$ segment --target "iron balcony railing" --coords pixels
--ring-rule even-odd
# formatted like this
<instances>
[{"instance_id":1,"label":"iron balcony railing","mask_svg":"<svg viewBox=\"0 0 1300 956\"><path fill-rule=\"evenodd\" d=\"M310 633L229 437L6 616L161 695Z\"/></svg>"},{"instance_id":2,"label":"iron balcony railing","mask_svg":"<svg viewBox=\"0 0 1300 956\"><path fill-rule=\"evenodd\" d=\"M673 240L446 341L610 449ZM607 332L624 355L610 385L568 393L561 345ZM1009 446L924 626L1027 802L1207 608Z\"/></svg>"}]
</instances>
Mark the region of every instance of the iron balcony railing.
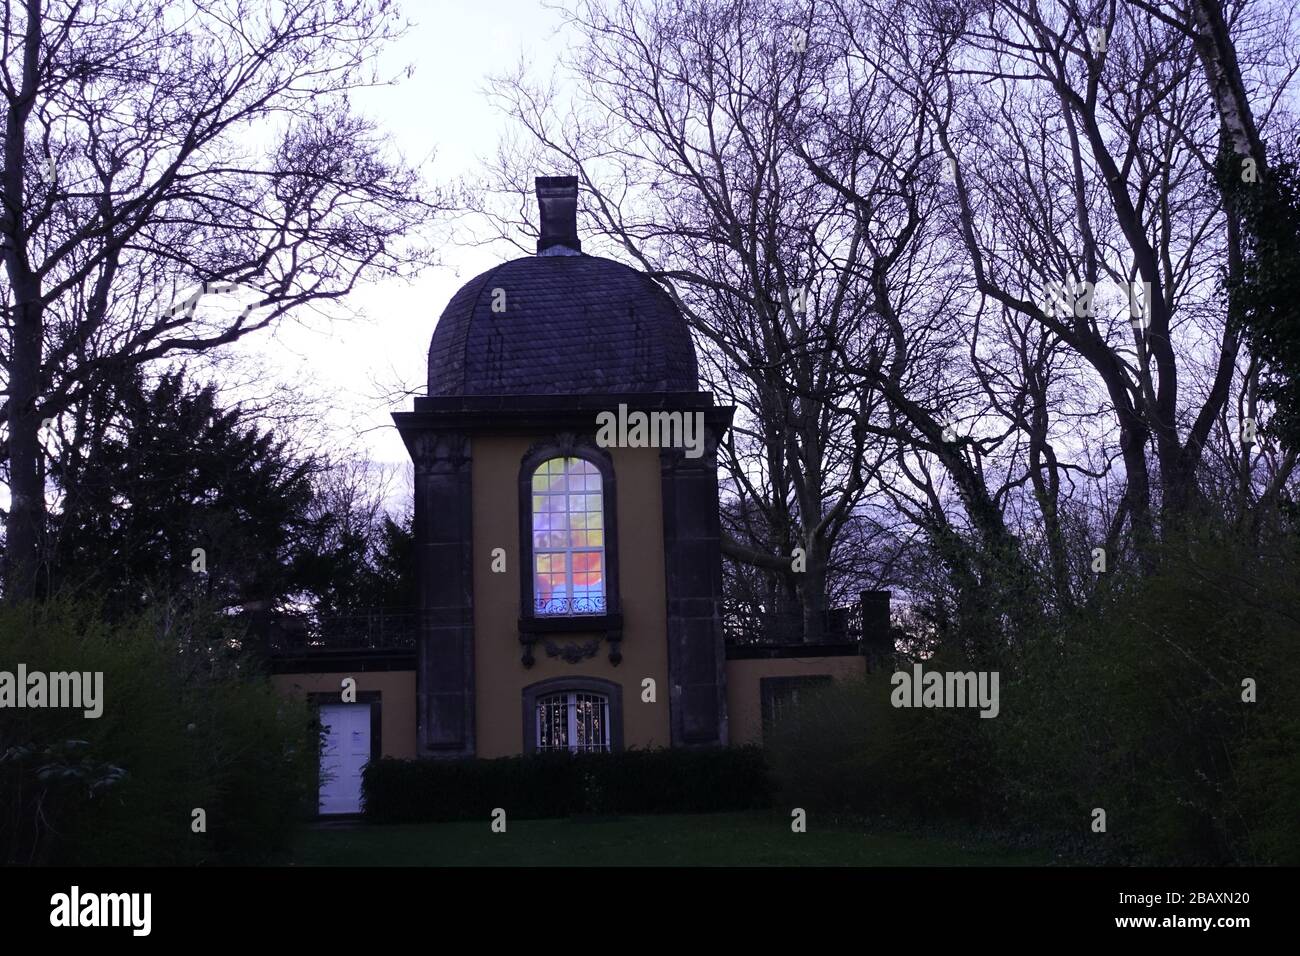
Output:
<instances>
[{"instance_id":1,"label":"iron balcony railing","mask_svg":"<svg viewBox=\"0 0 1300 956\"><path fill-rule=\"evenodd\" d=\"M606 598L602 596L579 596L575 597L562 597L536 598L534 602L534 615L540 617L602 615L608 612Z\"/></svg>"},{"instance_id":2,"label":"iron balcony railing","mask_svg":"<svg viewBox=\"0 0 1300 956\"><path fill-rule=\"evenodd\" d=\"M798 609L787 612L772 612L748 603L724 602L722 609L722 620L724 636L727 643L733 645L798 644L806 640L804 618ZM848 606L829 609L823 614L820 642L831 643L861 642L862 636L863 609L859 602Z\"/></svg>"},{"instance_id":3,"label":"iron balcony railing","mask_svg":"<svg viewBox=\"0 0 1300 956\"><path fill-rule=\"evenodd\" d=\"M373 608L340 614L279 616L267 625L266 644L272 654L293 654L353 650L398 650L415 649L418 631L419 611L407 608Z\"/></svg>"},{"instance_id":4,"label":"iron balcony railing","mask_svg":"<svg viewBox=\"0 0 1300 956\"><path fill-rule=\"evenodd\" d=\"M266 647L273 655L292 655L321 652L365 650L407 650L416 648L420 611L408 608L373 608L338 614L316 615L279 615L255 628L263 633ZM732 645L796 644L805 640L804 622L800 612L771 612L748 603L724 602L720 608L724 638ZM830 643L860 642L862 638L862 604L856 604L825 611L820 641ZM566 609L572 615L598 613L604 609L593 602ZM539 610L539 616L564 616L560 609L549 605Z\"/></svg>"}]
</instances>

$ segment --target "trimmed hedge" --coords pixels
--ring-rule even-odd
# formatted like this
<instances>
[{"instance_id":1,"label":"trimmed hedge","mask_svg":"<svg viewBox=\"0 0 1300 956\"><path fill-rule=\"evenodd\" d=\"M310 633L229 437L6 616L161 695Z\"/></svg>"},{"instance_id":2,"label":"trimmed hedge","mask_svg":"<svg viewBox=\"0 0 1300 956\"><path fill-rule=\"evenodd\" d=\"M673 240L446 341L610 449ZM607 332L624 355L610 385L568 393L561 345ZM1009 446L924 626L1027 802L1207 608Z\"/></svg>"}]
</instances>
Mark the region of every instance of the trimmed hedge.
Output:
<instances>
[{"instance_id":1,"label":"trimmed hedge","mask_svg":"<svg viewBox=\"0 0 1300 956\"><path fill-rule=\"evenodd\" d=\"M488 818L494 808L504 807L512 819L551 818L587 814L703 813L770 807L773 788L761 748L750 746L730 748L630 750L595 754L544 754L492 759L383 759L369 763L362 776L365 816L380 823L433 822Z\"/></svg>"}]
</instances>

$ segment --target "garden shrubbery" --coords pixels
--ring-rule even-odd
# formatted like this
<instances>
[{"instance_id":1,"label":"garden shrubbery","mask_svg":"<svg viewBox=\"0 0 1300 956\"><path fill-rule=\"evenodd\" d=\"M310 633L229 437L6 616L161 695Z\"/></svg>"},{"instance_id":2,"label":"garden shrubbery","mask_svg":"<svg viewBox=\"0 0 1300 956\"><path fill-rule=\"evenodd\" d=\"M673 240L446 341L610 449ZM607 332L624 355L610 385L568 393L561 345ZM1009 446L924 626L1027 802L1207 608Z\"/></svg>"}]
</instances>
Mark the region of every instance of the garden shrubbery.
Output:
<instances>
[{"instance_id":1,"label":"garden shrubbery","mask_svg":"<svg viewBox=\"0 0 1300 956\"><path fill-rule=\"evenodd\" d=\"M1088 836L1093 808L1106 810L1108 831L1100 837L1109 857L1123 861L1167 863L1295 863L1300 856L1300 715L1300 562L1291 541L1257 550L1240 547L1229 537L1203 536L1167 553L1154 576L1129 579L1108 593L1092 613L1073 621L1060 635L1027 649L1016 663L1017 675L1004 691L1006 723L990 720L1008 812ZM1245 680L1254 681L1256 702L1243 701Z\"/></svg>"},{"instance_id":2,"label":"garden shrubbery","mask_svg":"<svg viewBox=\"0 0 1300 956\"><path fill-rule=\"evenodd\" d=\"M783 803L926 822L975 821L1000 831L1055 832L1094 859L1133 863L1243 864L1300 862L1300 581L1300 560L1291 541L1264 548L1237 547L1230 536L1203 535L1169 550L1152 575L1121 578L1086 611L1009 655L1001 670L1000 716L981 720L974 710L893 708L888 669L863 681L835 685L805 699L793 721L778 729L769 751ZM940 653L924 662L927 670L971 670ZM1095 808L1106 811L1106 833L1091 831ZM1242 701L1245 679L1255 681L1257 702Z\"/></svg>"},{"instance_id":3,"label":"garden shrubbery","mask_svg":"<svg viewBox=\"0 0 1300 956\"><path fill-rule=\"evenodd\" d=\"M948 819L965 821L978 820L988 801L988 744L975 711L934 709L898 709L891 706L888 671L855 680L846 680L806 693L792 719L785 720L767 732L768 748L783 803L859 815L885 815L902 820Z\"/></svg>"},{"instance_id":4,"label":"garden shrubbery","mask_svg":"<svg viewBox=\"0 0 1300 956\"><path fill-rule=\"evenodd\" d=\"M678 749L635 750L577 755L550 753L493 759L419 760L384 759L370 762L363 774L365 816L378 823L433 822L470 819L487 820L496 807L506 807L512 819L549 818L588 814L634 814L732 811L769 806L772 790L762 750L753 747L692 750Z\"/></svg>"},{"instance_id":5,"label":"garden shrubbery","mask_svg":"<svg viewBox=\"0 0 1300 956\"><path fill-rule=\"evenodd\" d=\"M6 709L0 713L0 860L9 863L149 865L254 862L283 847L315 791L319 732L305 703L281 698L265 680L243 676L217 635L196 638L191 631L183 649L177 647L175 620L164 639L155 623L145 618L109 625L92 608L54 601L43 606L0 607L0 670L14 671L21 662L31 671L103 671L103 714L91 720L75 709ZM193 810L206 811L206 833L192 832Z\"/></svg>"}]
</instances>

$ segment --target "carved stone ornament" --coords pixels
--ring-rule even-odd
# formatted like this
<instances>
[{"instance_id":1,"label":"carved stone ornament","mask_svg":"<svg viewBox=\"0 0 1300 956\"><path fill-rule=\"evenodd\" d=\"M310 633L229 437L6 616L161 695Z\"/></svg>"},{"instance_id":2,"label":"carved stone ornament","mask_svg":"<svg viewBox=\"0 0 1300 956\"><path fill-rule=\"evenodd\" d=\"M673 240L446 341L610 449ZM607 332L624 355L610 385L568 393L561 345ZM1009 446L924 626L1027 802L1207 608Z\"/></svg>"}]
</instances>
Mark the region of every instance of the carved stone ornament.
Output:
<instances>
[{"instance_id":1,"label":"carved stone ornament","mask_svg":"<svg viewBox=\"0 0 1300 956\"><path fill-rule=\"evenodd\" d=\"M599 650L601 642L598 637L580 644L568 643L562 645L550 640L544 641L544 647L549 657L561 657L566 663L575 664L587 658L594 657Z\"/></svg>"}]
</instances>

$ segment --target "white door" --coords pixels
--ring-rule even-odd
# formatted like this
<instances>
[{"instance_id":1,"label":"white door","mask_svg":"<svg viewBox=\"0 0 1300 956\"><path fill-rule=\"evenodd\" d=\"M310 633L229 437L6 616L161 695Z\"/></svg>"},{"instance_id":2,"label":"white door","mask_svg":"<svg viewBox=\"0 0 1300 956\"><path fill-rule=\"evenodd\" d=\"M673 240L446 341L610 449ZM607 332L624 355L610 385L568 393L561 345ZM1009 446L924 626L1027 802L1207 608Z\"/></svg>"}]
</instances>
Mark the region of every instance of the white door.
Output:
<instances>
[{"instance_id":1,"label":"white door","mask_svg":"<svg viewBox=\"0 0 1300 956\"><path fill-rule=\"evenodd\" d=\"M361 811L361 773L371 754L370 704L366 703L322 704L320 710L321 721L327 732L322 760L322 777L319 796L319 813L324 814L357 813Z\"/></svg>"}]
</instances>

